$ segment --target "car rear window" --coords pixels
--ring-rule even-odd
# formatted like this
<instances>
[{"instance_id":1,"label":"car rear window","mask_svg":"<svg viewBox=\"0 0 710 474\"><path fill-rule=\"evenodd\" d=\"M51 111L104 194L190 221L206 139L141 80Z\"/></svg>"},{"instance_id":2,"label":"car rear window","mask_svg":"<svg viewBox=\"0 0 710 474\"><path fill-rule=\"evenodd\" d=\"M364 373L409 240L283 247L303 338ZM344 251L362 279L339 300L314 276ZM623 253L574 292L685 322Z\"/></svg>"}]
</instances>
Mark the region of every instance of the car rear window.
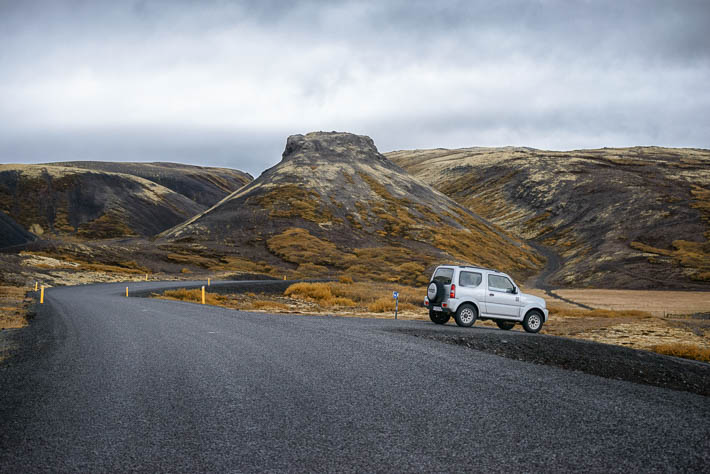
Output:
<instances>
[{"instance_id":1,"label":"car rear window","mask_svg":"<svg viewBox=\"0 0 710 474\"><path fill-rule=\"evenodd\" d=\"M482 274L474 272L462 271L459 277L459 282L460 286L465 287L475 287L479 286L482 280Z\"/></svg>"},{"instance_id":2,"label":"car rear window","mask_svg":"<svg viewBox=\"0 0 710 474\"><path fill-rule=\"evenodd\" d=\"M433 280L441 283L445 285L451 284L452 279L454 270L450 268L438 268L435 273Z\"/></svg>"}]
</instances>

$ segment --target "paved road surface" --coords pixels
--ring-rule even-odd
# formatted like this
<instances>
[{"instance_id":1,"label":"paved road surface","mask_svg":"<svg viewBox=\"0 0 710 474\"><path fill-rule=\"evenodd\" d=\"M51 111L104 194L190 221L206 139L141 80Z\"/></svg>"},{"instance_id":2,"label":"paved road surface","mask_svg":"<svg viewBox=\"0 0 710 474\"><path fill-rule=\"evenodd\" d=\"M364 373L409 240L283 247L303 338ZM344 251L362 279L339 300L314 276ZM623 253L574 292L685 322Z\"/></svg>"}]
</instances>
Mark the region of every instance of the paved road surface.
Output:
<instances>
[{"instance_id":1,"label":"paved road surface","mask_svg":"<svg viewBox=\"0 0 710 474\"><path fill-rule=\"evenodd\" d=\"M508 359L397 332L399 327L432 329L430 323L346 318L255 314L186 303L123 297L124 284L109 284L49 289L39 316L24 336L34 356L20 355L0 367L0 472L68 471L366 471L654 471L687 470L707 472L710 461L710 399L698 395L613 380ZM130 285L146 289L168 285L148 282ZM457 327L438 327L442 331L459 331ZM520 333L510 337L537 337Z\"/></svg>"}]
</instances>

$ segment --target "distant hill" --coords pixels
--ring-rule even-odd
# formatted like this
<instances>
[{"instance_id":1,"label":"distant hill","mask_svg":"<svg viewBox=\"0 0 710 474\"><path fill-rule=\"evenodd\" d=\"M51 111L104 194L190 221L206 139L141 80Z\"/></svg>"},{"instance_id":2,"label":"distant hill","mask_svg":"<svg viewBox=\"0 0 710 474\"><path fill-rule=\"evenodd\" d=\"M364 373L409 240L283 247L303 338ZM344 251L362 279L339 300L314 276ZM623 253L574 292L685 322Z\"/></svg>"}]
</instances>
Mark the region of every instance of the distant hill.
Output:
<instances>
[{"instance_id":1,"label":"distant hill","mask_svg":"<svg viewBox=\"0 0 710 474\"><path fill-rule=\"evenodd\" d=\"M370 137L336 132L318 132L289 137L281 162L210 209L161 234L160 241L167 243L191 243L209 246L215 254L233 252L244 258L297 268L303 273L318 274L328 270L401 282L427 282L425 269L437 263L458 261L499 268L520 276L533 274L542 267L543 258L525 243L409 175L379 153Z\"/></svg>"},{"instance_id":2,"label":"distant hill","mask_svg":"<svg viewBox=\"0 0 710 474\"><path fill-rule=\"evenodd\" d=\"M707 288L710 278L710 150L675 149L655 147L613 148L559 152L509 147L397 151L386 154L388 158L418 178L520 238L545 246L558 256L561 266L552 269L546 279L551 285L638 288L658 287L687 288Z\"/></svg>"},{"instance_id":3,"label":"distant hill","mask_svg":"<svg viewBox=\"0 0 710 474\"><path fill-rule=\"evenodd\" d=\"M72 161L74 162L66 162L48 163L47 165L113 172L134 175L152 181L185 196L199 204L208 207L213 205L225 197L253 180L252 176L241 171L225 168L205 167L165 162L142 163L130 162Z\"/></svg>"},{"instance_id":4,"label":"distant hill","mask_svg":"<svg viewBox=\"0 0 710 474\"><path fill-rule=\"evenodd\" d=\"M39 236L69 236L85 239L138 236L151 236L173 226L202 211L205 207L180 194L149 180L127 174L48 165L0 165L0 211L5 213L25 229Z\"/></svg>"},{"instance_id":5,"label":"distant hill","mask_svg":"<svg viewBox=\"0 0 710 474\"><path fill-rule=\"evenodd\" d=\"M5 213L0 212L0 248L4 248L22 245L35 240L35 237L19 225Z\"/></svg>"}]
</instances>

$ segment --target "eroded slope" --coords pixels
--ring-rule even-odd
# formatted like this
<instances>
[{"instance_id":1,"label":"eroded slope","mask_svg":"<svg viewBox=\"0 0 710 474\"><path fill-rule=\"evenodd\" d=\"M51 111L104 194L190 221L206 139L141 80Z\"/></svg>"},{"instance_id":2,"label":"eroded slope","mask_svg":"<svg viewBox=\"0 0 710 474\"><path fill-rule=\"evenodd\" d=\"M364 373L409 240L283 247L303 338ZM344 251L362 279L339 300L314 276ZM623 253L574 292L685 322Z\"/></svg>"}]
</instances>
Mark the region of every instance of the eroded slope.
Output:
<instances>
[{"instance_id":1,"label":"eroded slope","mask_svg":"<svg viewBox=\"0 0 710 474\"><path fill-rule=\"evenodd\" d=\"M387 157L417 177L519 237L543 244L553 249L561 256L562 266L549 276L549 281L556 285L637 288L660 287L687 288L708 288L710 276L710 150L643 147L556 152L508 147L401 151L388 153Z\"/></svg>"}]
</instances>

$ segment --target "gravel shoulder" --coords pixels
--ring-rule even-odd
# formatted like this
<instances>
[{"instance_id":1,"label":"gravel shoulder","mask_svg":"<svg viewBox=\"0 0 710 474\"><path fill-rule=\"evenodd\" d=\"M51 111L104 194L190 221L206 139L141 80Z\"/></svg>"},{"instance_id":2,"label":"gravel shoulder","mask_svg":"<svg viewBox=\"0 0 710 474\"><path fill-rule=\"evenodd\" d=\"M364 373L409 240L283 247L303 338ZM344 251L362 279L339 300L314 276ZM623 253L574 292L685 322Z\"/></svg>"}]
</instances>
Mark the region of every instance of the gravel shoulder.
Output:
<instances>
[{"instance_id":1,"label":"gravel shoulder","mask_svg":"<svg viewBox=\"0 0 710 474\"><path fill-rule=\"evenodd\" d=\"M417 329L404 328L396 331L416 337L434 340L512 359L557 367L607 378L684 391L706 396L710 396L710 364L672 357L635 349L593 342L539 334L533 335L510 331L504 332L496 329L478 328L468 330L452 327L445 328Z\"/></svg>"}]
</instances>

